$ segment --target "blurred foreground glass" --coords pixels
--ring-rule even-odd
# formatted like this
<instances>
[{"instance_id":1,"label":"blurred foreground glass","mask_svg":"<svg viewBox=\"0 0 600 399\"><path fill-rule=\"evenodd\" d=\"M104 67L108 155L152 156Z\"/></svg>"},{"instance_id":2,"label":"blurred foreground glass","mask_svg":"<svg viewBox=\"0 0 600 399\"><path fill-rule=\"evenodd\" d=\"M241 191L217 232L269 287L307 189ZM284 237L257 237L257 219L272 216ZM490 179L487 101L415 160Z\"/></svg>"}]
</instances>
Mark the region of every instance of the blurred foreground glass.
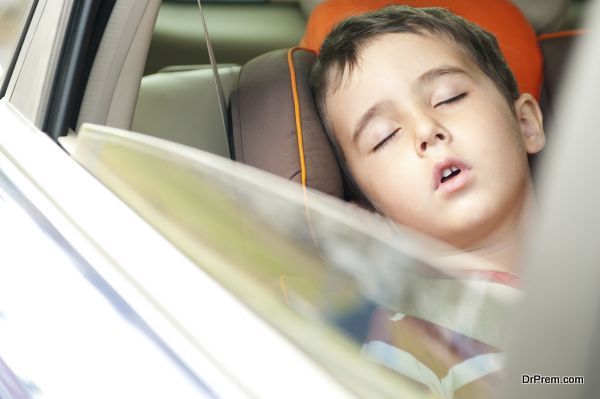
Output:
<instances>
[{"instance_id":1,"label":"blurred foreground glass","mask_svg":"<svg viewBox=\"0 0 600 399\"><path fill-rule=\"evenodd\" d=\"M322 367L360 396L368 398L433 397L487 398L494 395L502 365L508 315L521 295L515 284L476 260L465 257L449 264L429 250L441 246L363 210L319 193L302 190L299 185L238 163L187 147L151 137L104 127L84 125L78 135L75 159L120 197L199 266L309 355Z\"/></svg>"}]
</instances>

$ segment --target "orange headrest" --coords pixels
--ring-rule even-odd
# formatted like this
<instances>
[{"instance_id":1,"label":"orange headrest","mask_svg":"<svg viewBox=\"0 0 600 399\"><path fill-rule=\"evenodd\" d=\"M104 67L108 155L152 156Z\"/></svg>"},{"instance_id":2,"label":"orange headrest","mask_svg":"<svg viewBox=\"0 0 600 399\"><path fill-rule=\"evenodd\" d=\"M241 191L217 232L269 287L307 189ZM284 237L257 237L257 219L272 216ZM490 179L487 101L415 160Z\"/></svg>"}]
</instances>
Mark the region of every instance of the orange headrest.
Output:
<instances>
[{"instance_id":1,"label":"orange headrest","mask_svg":"<svg viewBox=\"0 0 600 399\"><path fill-rule=\"evenodd\" d=\"M300 46L318 52L324 39L334 26L347 17L380 8L393 3L403 4L415 7L443 7L477 24L495 35L502 51L518 83L520 91L530 93L539 99L542 80L542 56L535 32L519 9L508 0L406 0L402 1L386 0L328 0L318 5L312 12L307 23L305 34L301 41Z\"/></svg>"}]
</instances>

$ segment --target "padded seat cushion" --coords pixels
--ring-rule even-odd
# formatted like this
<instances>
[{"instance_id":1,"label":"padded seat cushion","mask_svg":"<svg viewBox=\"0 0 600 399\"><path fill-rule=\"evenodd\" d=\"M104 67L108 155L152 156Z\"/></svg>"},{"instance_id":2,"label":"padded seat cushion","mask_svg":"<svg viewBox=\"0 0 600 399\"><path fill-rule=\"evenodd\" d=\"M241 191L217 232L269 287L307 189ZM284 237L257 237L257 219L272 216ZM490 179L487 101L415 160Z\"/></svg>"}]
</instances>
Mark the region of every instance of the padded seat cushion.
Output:
<instances>
[{"instance_id":1,"label":"padded seat cushion","mask_svg":"<svg viewBox=\"0 0 600 399\"><path fill-rule=\"evenodd\" d=\"M530 93L539 100L542 81L542 56L534 30L517 6L508 0L366 0L328 0L316 6L308 20L304 36L299 45L318 52L324 39L335 25L351 15L355 15L378 9L391 4L400 4L418 7L443 7L475 23L494 34L505 57L518 83L520 91Z\"/></svg>"},{"instance_id":2,"label":"padded seat cushion","mask_svg":"<svg viewBox=\"0 0 600 399\"><path fill-rule=\"evenodd\" d=\"M237 84L231 95L231 111L234 151L236 160L270 172L314 189L342 198L343 192L341 173L330 144L324 131L316 108L308 80L315 55L311 52L297 48L288 50L277 50L262 55L250 61L242 67Z\"/></svg>"},{"instance_id":3,"label":"padded seat cushion","mask_svg":"<svg viewBox=\"0 0 600 399\"><path fill-rule=\"evenodd\" d=\"M140 90L132 124L132 130L157 137L163 138L229 158L229 149L220 111L220 107L216 92L213 74L210 65L169 66L158 73L146 76L142 80ZM240 70L240 66L234 65L219 65L219 72L225 96L227 100Z\"/></svg>"}]
</instances>

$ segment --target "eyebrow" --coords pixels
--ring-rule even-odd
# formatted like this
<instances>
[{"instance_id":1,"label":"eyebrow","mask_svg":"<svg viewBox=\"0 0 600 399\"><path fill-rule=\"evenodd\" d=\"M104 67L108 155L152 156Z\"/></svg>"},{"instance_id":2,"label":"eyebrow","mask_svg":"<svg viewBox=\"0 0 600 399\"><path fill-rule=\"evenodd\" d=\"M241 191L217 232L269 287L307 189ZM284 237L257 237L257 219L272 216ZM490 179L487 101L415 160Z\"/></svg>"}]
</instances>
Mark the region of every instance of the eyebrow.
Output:
<instances>
[{"instance_id":1,"label":"eyebrow","mask_svg":"<svg viewBox=\"0 0 600 399\"><path fill-rule=\"evenodd\" d=\"M430 69L424 73L416 80L419 85L428 84L434 80L443 76L450 75L468 75L466 71L458 67L449 65L442 65L442 66Z\"/></svg>"}]
</instances>

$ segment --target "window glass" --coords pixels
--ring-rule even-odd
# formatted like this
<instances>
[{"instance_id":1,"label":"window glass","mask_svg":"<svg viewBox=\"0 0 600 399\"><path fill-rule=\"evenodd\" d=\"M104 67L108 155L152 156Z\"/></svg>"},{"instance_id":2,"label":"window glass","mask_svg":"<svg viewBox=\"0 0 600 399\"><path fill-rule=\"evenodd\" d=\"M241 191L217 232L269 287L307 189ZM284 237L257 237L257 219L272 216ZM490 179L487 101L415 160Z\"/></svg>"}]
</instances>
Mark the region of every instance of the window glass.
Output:
<instances>
[{"instance_id":1,"label":"window glass","mask_svg":"<svg viewBox=\"0 0 600 399\"><path fill-rule=\"evenodd\" d=\"M16 45L19 39L23 24L25 20L27 13L31 6L33 0L0 0L0 82L3 81L5 73L9 66Z\"/></svg>"},{"instance_id":2,"label":"window glass","mask_svg":"<svg viewBox=\"0 0 600 399\"><path fill-rule=\"evenodd\" d=\"M520 293L505 276L470 258L446 256L442 259L423 249L441 247L400 228L342 202L311 192L304 193L295 185L273 176L210 154L141 135L107 129L84 127L79 134L75 158L202 268L344 384L362 397L455 397L486 398L495 392L498 374L502 367L506 321Z\"/></svg>"}]
</instances>

